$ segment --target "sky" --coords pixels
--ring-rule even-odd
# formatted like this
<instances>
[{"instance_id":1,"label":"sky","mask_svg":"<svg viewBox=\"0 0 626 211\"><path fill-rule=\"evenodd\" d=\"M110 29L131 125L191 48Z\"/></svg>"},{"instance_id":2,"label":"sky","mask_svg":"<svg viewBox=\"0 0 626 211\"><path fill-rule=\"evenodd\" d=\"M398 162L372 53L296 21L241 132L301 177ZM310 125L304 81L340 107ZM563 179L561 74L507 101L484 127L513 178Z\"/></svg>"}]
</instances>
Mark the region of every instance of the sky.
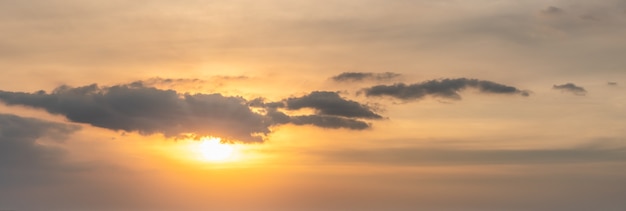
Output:
<instances>
[{"instance_id":1,"label":"sky","mask_svg":"<svg viewBox=\"0 0 626 211\"><path fill-rule=\"evenodd\" d=\"M57 210L131 211L210 210L241 211L406 211L413 210L454 211L548 211L625 210L626 180L626 4L623 0L465 0L393 0L316 0L286 0L174 1L152 0L123 1L71 0L0 0L0 210L30 211Z\"/></svg>"}]
</instances>

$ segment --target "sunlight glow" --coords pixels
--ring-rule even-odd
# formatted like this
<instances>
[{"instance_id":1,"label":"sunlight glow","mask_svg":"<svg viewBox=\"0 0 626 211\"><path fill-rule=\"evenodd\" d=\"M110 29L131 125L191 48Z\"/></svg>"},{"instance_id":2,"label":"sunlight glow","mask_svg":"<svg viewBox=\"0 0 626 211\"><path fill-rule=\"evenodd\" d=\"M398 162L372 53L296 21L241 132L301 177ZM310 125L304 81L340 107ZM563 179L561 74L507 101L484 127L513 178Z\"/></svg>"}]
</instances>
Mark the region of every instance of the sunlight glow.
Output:
<instances>
[{"instance_id":1,"label":"sunlight glow","mask_svg":"<svg viewBox=\"0 0 626 211\"><path fill-rule=\"evenodd\" d=\"M235 149L232 145L228 144L221 143L221 139L214 137L208 137L201 139L201 143L196 145L197 149L200 153L202 155L202 159L208 161L226 161L232 158L234 153Z\"/></svg>"},{"instance_id":2,"label":"sunlight glow","mask_svg":"<svg viewBox=\"0 0 626 211\"><path fill-rule=\"evenodd\" d=\"M171 139L160 142L154 142L160 144L149 144L150 148L156 153L172 159L171 161L181 162L187 164L199 166L203 168L231 168L265 164L265 163L274 156L267 153L269 147L276 147L276 145L260 144L246 144L234 142L225 142L219 137L206 136L204 137L194 137L192 138L175 140ZM155 136L154 139L161 138Z\"/></svg>"}]
</instances>

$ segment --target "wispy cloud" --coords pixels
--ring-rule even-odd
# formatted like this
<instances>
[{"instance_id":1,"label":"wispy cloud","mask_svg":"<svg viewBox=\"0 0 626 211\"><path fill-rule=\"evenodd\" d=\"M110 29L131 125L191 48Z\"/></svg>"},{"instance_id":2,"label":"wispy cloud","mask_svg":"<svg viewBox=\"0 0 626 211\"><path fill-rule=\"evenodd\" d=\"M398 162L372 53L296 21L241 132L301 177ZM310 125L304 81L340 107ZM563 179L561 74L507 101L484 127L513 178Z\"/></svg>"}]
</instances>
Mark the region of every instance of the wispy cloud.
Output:
<instances>
[{"instance_id":1,"label":"wispy cloud","mask_svg":"<svg viewBox=\"0 0 626 211\"><path fill-rule=\"evenodd\" d=\"M554 6L550 6L546 8L542 10L541 9L541 13L545 15L556 15L563 14L565 11L561 8Z\"/></svg>"},{"instance_id":2,"label":"wispy cloud","mask_svg":"<svg viewBox=\"0 0 626 211\"><path fill-rule=\"evenodd\" d=\"M334 150L315 152L334 162L340 162L389 165L502 165L520 164L524 165L572 163L615 162L626 162L626 148L622 147L604 147L592 144L592 145L568 148L546 149L454 149L432 148L386 148L366 150L357 150L353 149L345 150Z\"/></svg>"},{"instance_id":3,"label":"wispy cloud","mask_svg":"<svg viewBox=\"0 0 626 211\"><path fill-rule=\"evenodd\" d=\"M338 75L331 77L331 79L337 82L351 82L369 80L382 81L389 80L397 78L401 76L401 74L390 72L379 73L363 72L345 72Z\"/></svg>"},{"instance_id":4,"label":"wispy cloud","mask_svg":"<svg viewBox=\"0 0 626 211\"><path fill-rule=\"evenodd\" d=\"M290 122L296 125L312 125L324 128L345 128L355 130L361 130L369 128L370 124L366 122L357 119L334 116L314 115L301 115L299 116L292 116Z\"/></svg>"}]
</instances>

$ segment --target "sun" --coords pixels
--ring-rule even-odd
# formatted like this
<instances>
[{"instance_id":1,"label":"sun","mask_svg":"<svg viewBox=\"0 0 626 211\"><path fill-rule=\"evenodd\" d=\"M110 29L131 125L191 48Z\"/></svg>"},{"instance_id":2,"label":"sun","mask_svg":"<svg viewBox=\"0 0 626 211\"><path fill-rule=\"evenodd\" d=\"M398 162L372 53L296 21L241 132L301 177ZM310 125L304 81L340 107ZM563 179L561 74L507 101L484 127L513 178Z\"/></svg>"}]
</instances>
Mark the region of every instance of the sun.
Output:
<instances>
[{"instance_id":1,"label":"sun","mask_svg":"<svg viewBox=\"0 0 626 211\"><path fill-rule=\"evenodd\" d=\"M209 161L218 162L226 161L232 158L234 153L235 149L231 144L227 144L221 143L221 138L212 137L208 137L200 140L202 142L197 145L197 149L200 153L203 160Z\"/></svg>"}]
</instances>

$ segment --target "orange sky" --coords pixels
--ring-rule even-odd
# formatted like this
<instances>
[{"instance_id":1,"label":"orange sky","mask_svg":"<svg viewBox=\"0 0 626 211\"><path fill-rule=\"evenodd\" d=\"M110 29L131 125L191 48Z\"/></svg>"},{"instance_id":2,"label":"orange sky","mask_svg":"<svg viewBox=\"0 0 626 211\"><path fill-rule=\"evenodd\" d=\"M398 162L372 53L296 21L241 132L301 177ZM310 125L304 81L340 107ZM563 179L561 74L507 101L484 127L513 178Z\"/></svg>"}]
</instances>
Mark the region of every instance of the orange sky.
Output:
<instances>
[{"instance_id":1,"label":"orange sky","mask_svg":"<svg viewBox=\"0 0 626 211\"><path fill-rule=\"evenodd\" d=\"M223 210L227 211L432 210L625 210L626 147L626 107L626 59L626 4L619 0L581 1L501 1L483 0L461 1L381 0L343 1L161 1L29 0L25 1L0 1L0 210ZM207 159L207 153L217 153L193 137L219 137L233 153L222 159Z\"/></svg>"}]
</instances>

